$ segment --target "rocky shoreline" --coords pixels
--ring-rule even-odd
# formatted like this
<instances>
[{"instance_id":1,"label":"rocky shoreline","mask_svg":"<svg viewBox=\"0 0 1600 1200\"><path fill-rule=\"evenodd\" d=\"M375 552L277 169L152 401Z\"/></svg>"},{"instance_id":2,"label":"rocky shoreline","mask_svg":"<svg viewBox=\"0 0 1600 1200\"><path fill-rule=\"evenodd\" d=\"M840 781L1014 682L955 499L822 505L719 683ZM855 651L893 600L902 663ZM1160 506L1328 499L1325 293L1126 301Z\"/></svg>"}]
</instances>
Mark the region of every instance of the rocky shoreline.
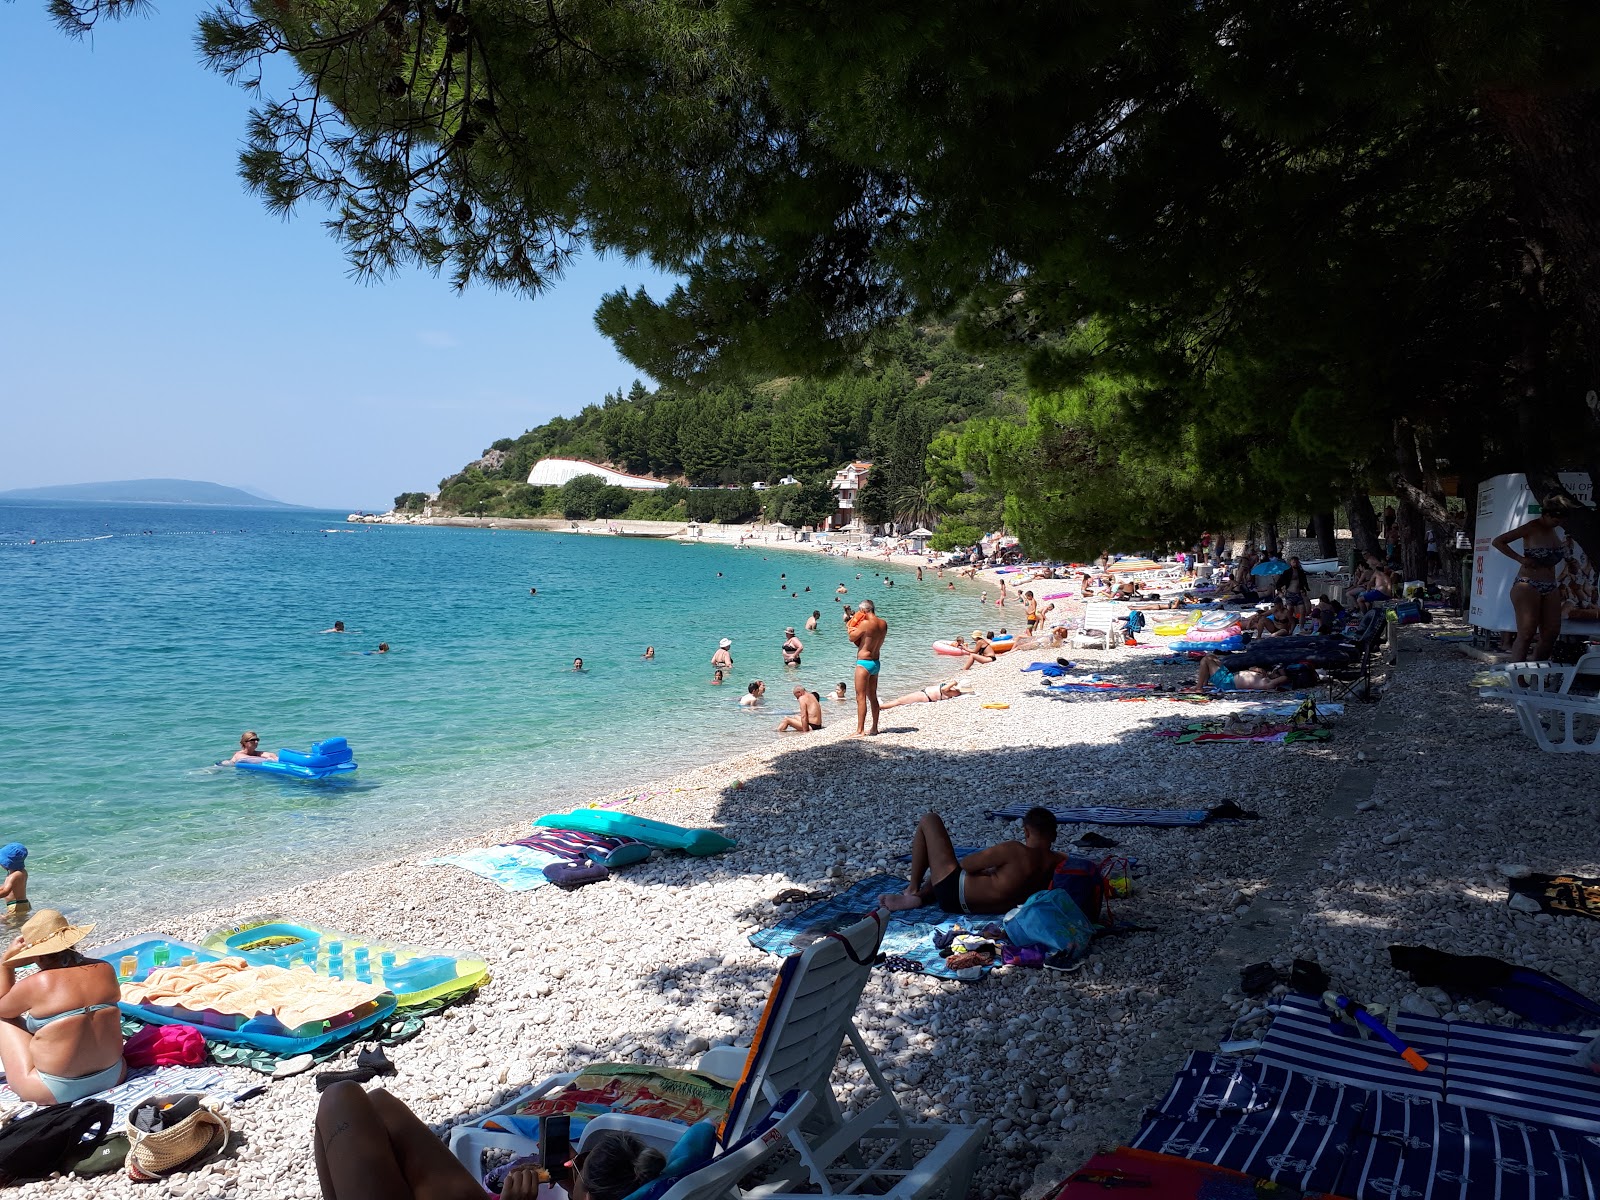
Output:
<instances>
[{"instance_id":1,"label":"rocky shoreline","mask_svg":"<svg viewBox=\"0 0 1600 1200\"><path fill-rule=\"evenodd\" d=\"M507 894L474 875L426 862L450 849L504 840L492 835L421 848L412 856L229 908L174 918L162 927L184 938L261 911L276 911L378 938L476 950L494 974L475 1000L428 1020L421 1036L390 1051L399 1073L385 1084L439 1130L495 1104L526 1082L595 1058L683 1065L707 1044L748 1038L778 961L751 948L747 936L793 910L772 901L786 887L832 892L895 864L923 810L941 810L961 843L1015 835L1016 827L982 819L984 809L1023 801L1201 807L1230 798L1262 819L1187 829L1101 828L1140 864L1137 889L1115 915L1149 930L1101 940L1075 973L1006 969L975 985L878 972L864 995L857 1021L908 1109L948 1120L994 1122L974 1194L1018 1198L1057 1180L1095 1149L1128 1138L1187 1050L1254 1027L1261 1001L1238 993L1239 965L1316 957L1344 990L1368 1002L1430 1004L1479 1019L1511 1020L1490 1005L1444 1005L1386 965L1391 940L1498 956L1547 971L1591 995L1600 994L1596 933L1586 921L1520 913L1506 906L1502 862L1598 874L1593 765L1541 757L1504 707L1478 698L1467 682L1480 666L1418 629L1406 629L1402 668L1381 704L1349 706L1327 744L1177 746L1152 731L1238 706L1059 701L1044 693L1021 652L970 673L977 697L891 710L877 739L847 740L846 705L826 705L826 730L635 789L631 811L683 824L719 826L741 843L715 859L658 858L590 888ZM219 1162L169 1183L170 1195L271 1200L318 1195L309 1142L317 1096L310 1075L279 1081L234 1112L237 1143ZM1072 653L1107 675L1172 683L1192 680L1192 666L1155 664L1156 649ZM120 1177L35 1183L23 1195L131 1197L148 1194ZM835 1077L842 1096L866 1084L847 1054Z\"/></svg>"}]
</instances>

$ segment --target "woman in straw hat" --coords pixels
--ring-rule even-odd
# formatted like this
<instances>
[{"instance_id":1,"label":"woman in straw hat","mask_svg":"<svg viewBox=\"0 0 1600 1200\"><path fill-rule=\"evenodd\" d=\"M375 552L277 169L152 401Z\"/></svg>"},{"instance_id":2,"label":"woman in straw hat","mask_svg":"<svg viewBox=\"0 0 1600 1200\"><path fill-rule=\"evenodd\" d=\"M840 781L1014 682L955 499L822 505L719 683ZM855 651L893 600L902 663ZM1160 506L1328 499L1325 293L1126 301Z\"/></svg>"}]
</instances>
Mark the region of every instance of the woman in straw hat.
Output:
<instances>
[{"instance_id":1,"label":"woman in straw hat","mask_svg":"<svg viewBox=\"0 0 1600 1200\"><path fill-rule=\"evenodd\" d=\"M25 1101L46 1105L69 1102L117 1085L125 1075L119 1014L120 985L110 963L81 956L73 947L92 931L93 925L71 925L58 910L46 909L34 913L0 958L0 1062L4 1066L7 1084ZM15 967L34 964L40 969L21 981L15 980Z\"/></svg>"}]
</instances>

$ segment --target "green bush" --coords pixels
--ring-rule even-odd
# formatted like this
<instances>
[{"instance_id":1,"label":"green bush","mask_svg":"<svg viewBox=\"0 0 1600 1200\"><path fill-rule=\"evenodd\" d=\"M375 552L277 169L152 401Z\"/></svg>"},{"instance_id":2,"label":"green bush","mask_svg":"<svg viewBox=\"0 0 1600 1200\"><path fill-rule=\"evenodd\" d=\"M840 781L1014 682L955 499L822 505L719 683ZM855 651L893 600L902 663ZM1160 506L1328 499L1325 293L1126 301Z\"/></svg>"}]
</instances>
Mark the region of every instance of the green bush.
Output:
<instances>
[{"instance_id":1,"label":"green bush","mask_svg":"<svg viewBox=\"0 0 1600 1200\"><path fill-rule=\"evenodd\" d=\"M545 488L521 483L514 483L504 489L494 510L499 515L528 518L541 516L546 506Z\"/></svg>"},{"instance_id":2,"label":"green bush","mask_svg":"<svg viewBox=\"0 0 1600 1200\"><path fill-rule=\"evenodd\" d=\"M928 544L930 549L939 552L944 552L971 546L979 541L982 535L977 526L957 520L946 519L942 521Z\"/></svg>"},{"instance_id":3,"label":"green bush","mask_svg":"<svg viewBox=\"0 0 1600 1200\"><path fill-rule=\"evenodd\" d=\"M428 501L428 494L420 492L403 492L394 498L394 510L405 512L421 512Z\"/></svg>"},{"instance_id":4,"label":"green bush","mask_svg":"<svg viewBox=\"0 0 1600 1200\"><path fill-rule=\"evenodd\" d=\"M628 489L618 485L604 486L596 496L595 509L597 517L608 518L618 516L626 512L633 503L635 494Z\"/></svg>"},{"instance_id":5,"label":"green bush","mask_svg":"<svg viewBox=\"0 0 1600 1200\"><path fill-rule=\"evenodd\" d=\"M563 516L570 520L590 520L598 516L601 494L608 487L598 476L582 475L569 481L560 489L560 505Z\"/></svg>"}]
</instances>

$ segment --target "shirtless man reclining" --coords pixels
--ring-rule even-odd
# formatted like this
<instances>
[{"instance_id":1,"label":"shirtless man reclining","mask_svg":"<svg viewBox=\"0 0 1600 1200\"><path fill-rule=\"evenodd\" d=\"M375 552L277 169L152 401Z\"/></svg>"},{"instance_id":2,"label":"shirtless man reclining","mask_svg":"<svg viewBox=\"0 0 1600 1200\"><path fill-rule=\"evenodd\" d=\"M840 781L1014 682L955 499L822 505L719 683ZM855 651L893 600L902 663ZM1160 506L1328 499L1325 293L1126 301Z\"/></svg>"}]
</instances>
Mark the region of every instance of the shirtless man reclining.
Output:
<instances>
[{"instance_id":1,"label":"shirtless man reclining","mask_svg":"<svg viewBox=\"0 0 1600 1200\"><path fill-rule=\"evenodd\" d=\"M1033 807L1023 817L1024 841L1007 841L958 860L947 828L938 813L929 812L921 819L914 834L909 886L904 892L881 895L880 906L893 911L911 910L936 901L948 913L998 914L1006 912L1031 895L1049 887L1055 868L1066 856L1051 849L1057 830L1057 820L1047 808Z\"/></svg>"}]
</instances>

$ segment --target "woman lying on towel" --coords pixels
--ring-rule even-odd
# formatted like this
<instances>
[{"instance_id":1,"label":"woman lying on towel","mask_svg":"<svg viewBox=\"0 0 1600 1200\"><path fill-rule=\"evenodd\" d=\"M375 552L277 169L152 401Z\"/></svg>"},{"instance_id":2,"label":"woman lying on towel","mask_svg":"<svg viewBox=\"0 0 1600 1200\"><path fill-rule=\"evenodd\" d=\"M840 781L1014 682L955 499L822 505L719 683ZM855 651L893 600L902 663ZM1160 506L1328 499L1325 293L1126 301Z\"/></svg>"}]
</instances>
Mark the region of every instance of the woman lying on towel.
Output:
<instances>
[{"instance_id":1,"label":"woman lying on towel","mask_svg":"<svg viewBox=\"0 0 1600 1200\"><path fill-rule=\"evenodd\" d=\"M367 1093L356 1082L344 1081L331 1085L322 1095L314 1128L314 1159L324 1200L484 1200L487 1190L406 1105L382 1089ZM666 1163L663 1154L630 1135L607 1130L591 1138L571 1160L570 1200L620 1200L658 1176ZM540 1190L540 1173L532 1166L512 1168L502 1183L501 1200L533 1200Z\"/></svg>"},{"instance_id":2,"label":"woman lying on towel","mask_svg":"<svg viewBox=\"0 0 1600 1200\"><path fill-rule=\"evenodd\" d=\"M887 709L905 705L939 701L954 698L964 693L958 681L946 681L942 683L933 684L914 692L882 703L881 707Z\"/></svg>"},{"instance_id":3,"label":"woman lying on towel","mask_svg":"<svg viewBox=\"0 0 1600 1200\"><path fill-rule=\"evenodd\" d=\"M71 949L93 929L93 925L70 925L59 911L44 909L34 913L0 958L0 1056L9 1086L22 1100L43 1105L66 1103L120 1084L125 1074L120 1018L117 1007L121 989L111 964L86 957ZM34 964L40 969L20 982L15 980L15 967Z\"/></svg>"},{"instance_id":4,"label":"woman lying on towel","mask_svg":"<svg viewBox=\"0 0 1600 1200\"><path fill-rule=\"evenodd\" d=\"M1251 690L1272 691L1285 689L1290 685L1286 669L1280 665L1268 671L1253 669L1241 669L1235 672L1225 667L1217 656L1207 653L1201 658L1197 674L1197 683L1201 688L1209 685L1219 691L1236 690Z\"/></svg>"}]
</instances>

